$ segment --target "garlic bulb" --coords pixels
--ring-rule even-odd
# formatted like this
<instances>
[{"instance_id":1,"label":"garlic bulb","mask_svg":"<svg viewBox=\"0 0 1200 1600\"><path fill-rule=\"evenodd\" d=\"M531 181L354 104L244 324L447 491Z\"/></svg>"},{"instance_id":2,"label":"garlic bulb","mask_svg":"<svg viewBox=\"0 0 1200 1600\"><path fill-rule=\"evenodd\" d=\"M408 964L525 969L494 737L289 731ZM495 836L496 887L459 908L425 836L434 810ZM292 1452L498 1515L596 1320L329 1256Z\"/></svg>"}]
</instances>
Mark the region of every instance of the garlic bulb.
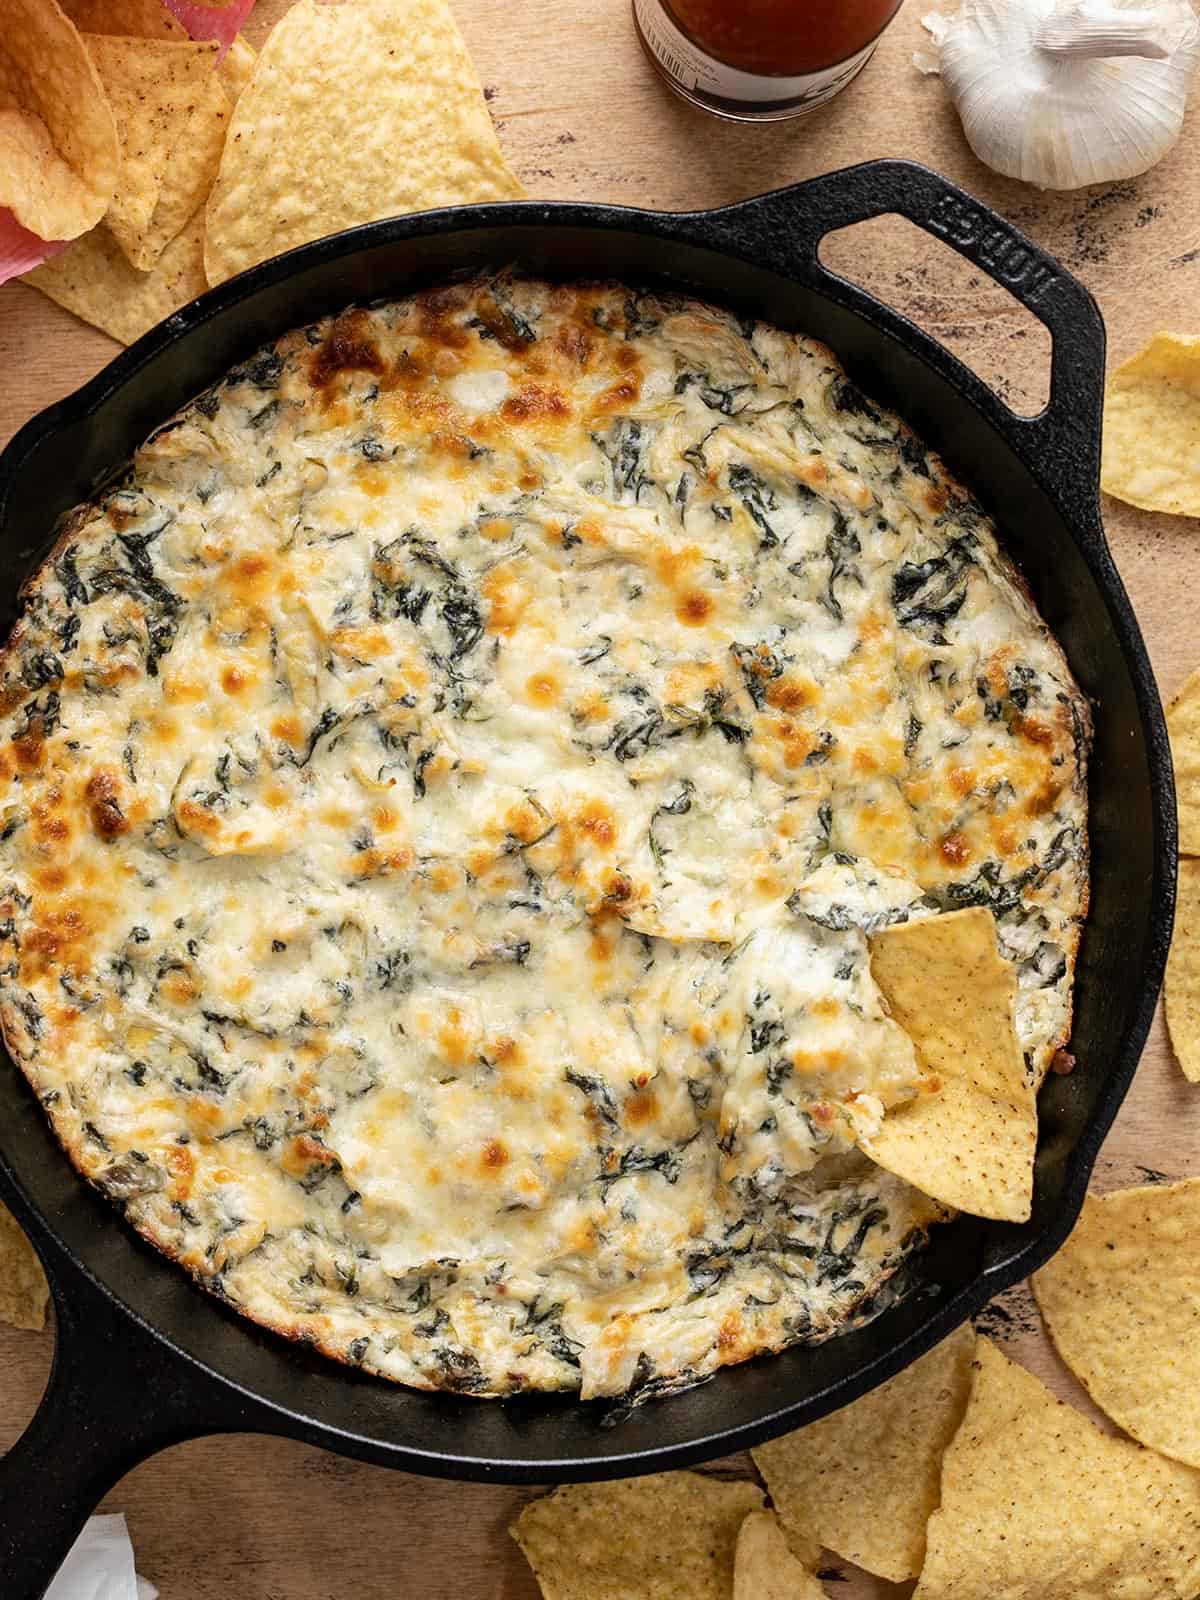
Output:
<instances>
[{"instance_id":1,"label":"garlic bulb","mask_svg":"<svg viewBox=\"0 0 1200 1600\"><path fill-rule=\"evenodd\" d=\"M937 67L958 110L969 145L981 160L996 171L1043 188L1069 189L1136 176L1160 160L1180 136L1191 76L1200 57L1200 23L1188 0L1163 0L1139 7L1114 0L964 0L955 15L925 18L937 51Z\"/></svg>"}]
</instances>

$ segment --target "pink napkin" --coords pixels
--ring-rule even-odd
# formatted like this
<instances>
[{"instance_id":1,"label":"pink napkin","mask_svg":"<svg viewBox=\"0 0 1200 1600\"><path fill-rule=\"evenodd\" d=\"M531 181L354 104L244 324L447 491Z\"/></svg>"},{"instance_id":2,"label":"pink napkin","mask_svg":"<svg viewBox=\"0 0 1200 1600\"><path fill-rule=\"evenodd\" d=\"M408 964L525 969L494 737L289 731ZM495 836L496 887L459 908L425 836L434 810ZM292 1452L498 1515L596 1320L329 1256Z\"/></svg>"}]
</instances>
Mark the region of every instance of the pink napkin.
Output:
<instances>
[{"instance_id":1,"label":"pink napkin","mask_svg":"<svg viewBox=\"0 0 1200 1600\"><path fill-rule=\"evenodd\" d=\"M0 208L0 283L31 269L66 247L67 241L46 241L22 226L8 208Z\"/></svg>"},{"instance_id":2,"label":"pink napkin","mask_svg":"<svg viewBox=\"0 0 1200 1600\"><path fill-rule=\"evenodd\" d=\"M193 39L214 39L220 41L222 58L254 6L254 0L231 0L230 4L219 7L204 4L197 0L162 0L166 7L184 27Z\"/></svg>"}]
</instances>

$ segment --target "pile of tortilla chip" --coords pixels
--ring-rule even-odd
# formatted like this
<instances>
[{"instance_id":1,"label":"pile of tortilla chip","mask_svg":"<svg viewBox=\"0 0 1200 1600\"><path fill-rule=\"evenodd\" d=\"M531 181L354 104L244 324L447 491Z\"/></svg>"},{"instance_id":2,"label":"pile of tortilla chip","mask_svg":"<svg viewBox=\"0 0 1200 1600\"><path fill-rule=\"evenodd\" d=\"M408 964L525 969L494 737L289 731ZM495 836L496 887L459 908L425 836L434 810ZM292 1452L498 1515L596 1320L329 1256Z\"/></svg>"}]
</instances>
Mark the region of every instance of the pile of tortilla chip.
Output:
<instances>
[{"instance_id":1,"label":"pile of tortilla chip","mask_svg":"<svg viewBox=\"0 0 1200 1600\"><path fill-rule=\"evenodd\" d=\"M45 240L72 239L99 220L113 197L118 175L119 149L115 118L96 69L76 28L52 0L7 0L0 37L0 200L21 227Z\"/></svg>"},{"instance_id":2,"label":"pile of tortilla chip","mask_svg":"<svg viewBox=\"0 0 1200 1600\"><path fill-rule=\"evenodd\" d=\"M1192 1241L1200 1228L1200 1180L1091 1198L1066 1248L1034 1279L1037 1298L1058 1349L1098 1403L1140 1443L1108 1435L970 1328L961 1329L890 1382L828 1418L751 1452L774 1506L766 1509L757 1485L683 1473L561 1489L525 1507L511 1529L548 1600L829 1600L819 1574L836 1556L890 1582L918 1581L912 1600L1194 1600L1200 1592L1200 1283Z\"/></svg>"},{"instance_id":3,"label":"pile of tortilla chip","mask_svg":"<svg viewBox=\"0 0 1200 1600\"><path fill-rule=\"evenodd\" d=\"M18 221L46 239L71 241L25 275L27 280L86 320L127 343L207 287L200 267L203 205L217 173L235 96L252 67L253 51L239 38L225 57L217 40L194 39L159 0L16 0L28 25L53 37L53 48L37 59L26 50L18 82L22 98L35 100L65 70L70 74L71 102L56 125L44 112L45 127L54 150L70 167L78 203L70 214L32 215L19 188L0 193ZM15 30L6 30L0 50L11 72L21 50ZM29 182L35 185L46 166L29 170Z\"/></svg>"},{"instance_id":4,"label":"pile of tortilla chip","mask_svg":"<svg viewBox=\"0 0 1200 1600\"><path fill-rule=\"evenodd\" d=\"M523 191L504 162L473 66L444 0L297 0L271 33L260 57L233 31L251 0L6 0L22 17L0 35L0 76L20 114L0 120L0 204L11 207L13 236L0 242L15 269L54 252L23 276L46 295L126 344L224 278L297 245L362 222L435 205L512 198Z\"/></svg>"}]
</instances>

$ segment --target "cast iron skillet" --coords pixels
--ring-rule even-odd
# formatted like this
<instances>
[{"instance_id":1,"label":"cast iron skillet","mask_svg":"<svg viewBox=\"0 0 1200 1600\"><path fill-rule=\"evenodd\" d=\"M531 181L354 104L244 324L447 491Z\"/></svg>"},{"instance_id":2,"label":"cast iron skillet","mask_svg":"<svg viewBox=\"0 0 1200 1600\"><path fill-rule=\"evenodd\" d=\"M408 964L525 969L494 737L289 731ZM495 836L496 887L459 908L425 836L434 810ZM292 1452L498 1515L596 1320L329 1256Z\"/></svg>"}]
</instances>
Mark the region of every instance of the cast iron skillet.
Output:
<instances>
[{"instance_id":1,"label":"cast iron skillet","mask_svg":"<svg viewBox=\"0 0 1200 1600\"><path fill-rule=\"evenodd\" d=\"M669 215L597 205L525 203L447 210L372 224L314 244L252 270L172 316L77 393L30 422L0 456L0 537L8 557L1 592L11 618L18 583L46 543L54 521L176 408L265 340L309 319L487 264L517 263L535 273L669 284L818 336L835 350L868 393L890 403L938 449L993 513L1095 709L1096 741L1091 783L1092 907L1078 966L1073 1076L1050 1078L1043 1092L1033 1217L1023 1227L958 1219L913 1261L910 1292L866 1325L827 1343L729 1369L695 1390L636 1409L612 1426L612 1411L557 1396L486 1402L405 1390L336 1366L231 1314L115 1220L109 1205L73 1174L19 1072L0 1062L0 1193L33 1237L53 1286L58 1342L48 1393L30 1428L0 1465L0 1592L10 1600L39 1597L88 1512L127 1469L153 1452L189 1436L237 1429L289 1435L370 1461L446 1477L526 1482L613 1477L684 1465L773 1436L835 1409L890 1376L1054 1253L1077 1215L1096 1153L1132 1077L1159 988L1172 922L1176 834L1170 755L1149 661L1101 529L1097 486L1105 334L1096 306L1077 281L1005 222L933 172L912 164L877 161L708 213ZM1003 283L1053 334L1051 401L1035 419L1016 418L977 378L915 326L820 265L816 247L828 231L888 212L901 213Z\"/></svg>"}]
</instances>

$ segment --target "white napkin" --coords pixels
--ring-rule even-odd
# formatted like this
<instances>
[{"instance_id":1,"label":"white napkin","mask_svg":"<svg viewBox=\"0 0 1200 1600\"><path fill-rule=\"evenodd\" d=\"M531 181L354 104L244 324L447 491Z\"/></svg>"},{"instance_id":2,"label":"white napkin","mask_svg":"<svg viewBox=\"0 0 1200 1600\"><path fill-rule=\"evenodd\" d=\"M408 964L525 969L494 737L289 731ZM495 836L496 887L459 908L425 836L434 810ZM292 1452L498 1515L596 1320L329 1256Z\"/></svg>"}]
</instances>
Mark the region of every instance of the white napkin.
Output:
<instances>
[{"instance_id":1,"label":"white napkin","mask_svg":"<svg viewBox=\"0 0 1200 1600\"><path fill-rule=\"evenodd\" d=\"M46 1593L45 1600L157 1600L157 1589L135 1573L134 1555L123 1514L114 1514L91 1517Z\"/></svg>"}]
</instances>

